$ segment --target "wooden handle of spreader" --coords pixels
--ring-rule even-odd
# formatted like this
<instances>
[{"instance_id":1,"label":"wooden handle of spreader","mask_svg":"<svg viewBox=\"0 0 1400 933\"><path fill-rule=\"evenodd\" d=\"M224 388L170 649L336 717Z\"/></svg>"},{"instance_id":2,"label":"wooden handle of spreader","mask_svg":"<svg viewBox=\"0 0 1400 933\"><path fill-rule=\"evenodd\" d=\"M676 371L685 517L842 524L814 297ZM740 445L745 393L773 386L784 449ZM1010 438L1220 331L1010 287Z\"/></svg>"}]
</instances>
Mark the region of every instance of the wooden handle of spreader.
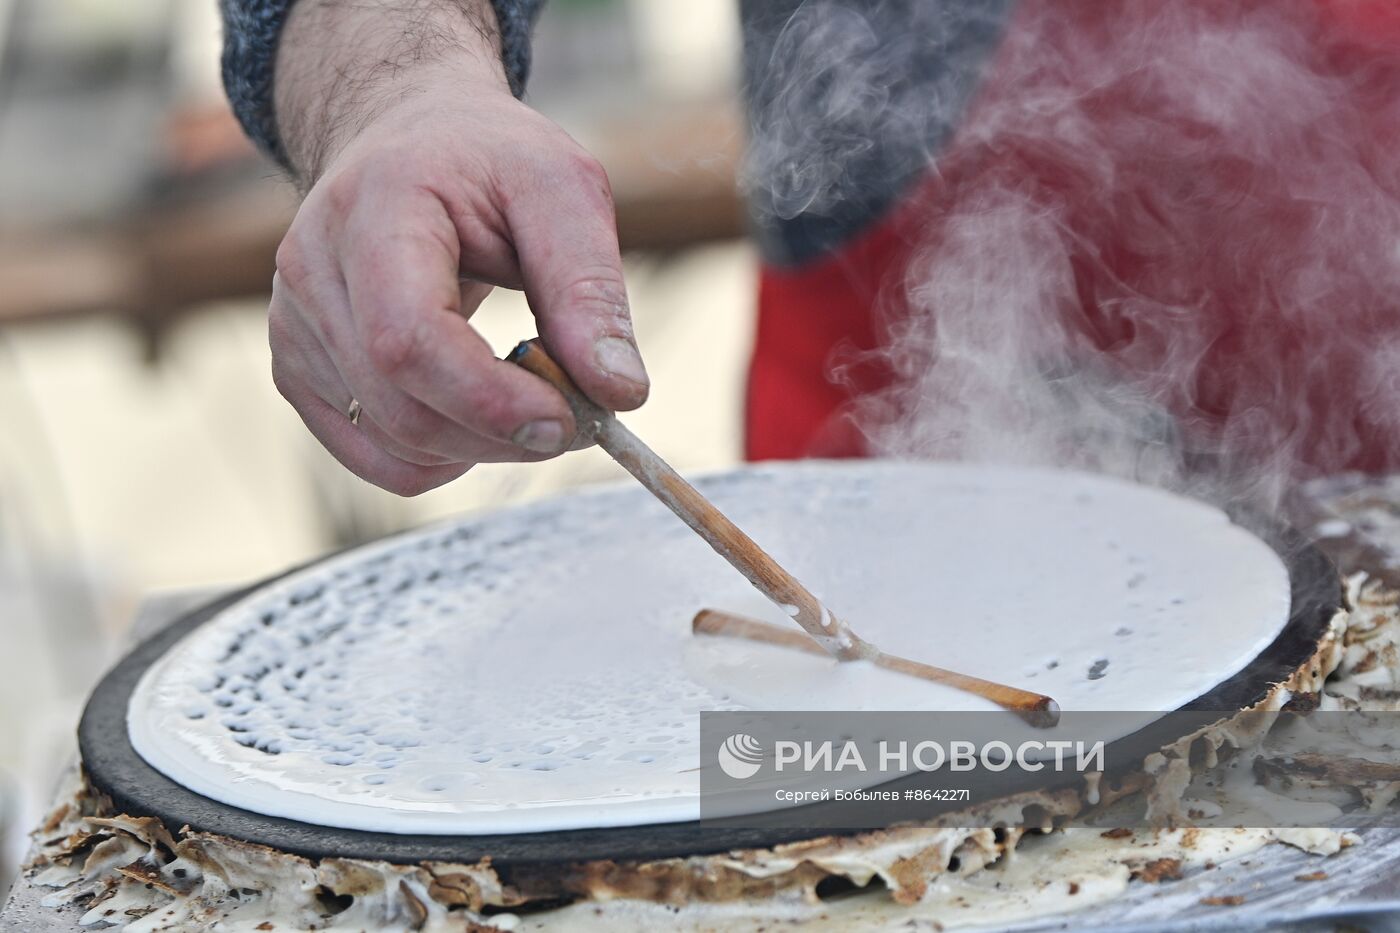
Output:
<instances>
[{"instance_id":1,"label":"wooden handle of spreader","mask_svg":"<svg viewBox=\"0 0 1400 933\"><path fill-rule=\"evenodd\" d=\"M807 632L807 636L764 623L704 610L694 619L693 630L698 634L728 634L830 655L844 661L868 659L885 668L971 692L1018 714L1036 726L1053 726L1058 720L1059 709L1052 698L883 653L857 636L800 583L663 460L615 418L613 414L587 398L535 339L520 343L507 359L550 383L563 394L573 410L581 434L593 440L686 523L762 593L795 620Z\"/></svg>"},{"instance_id":2,"label":"wooden handle of spreader","mask_svg":"<svg viewBox=\"0 0 1400 933\"><path fill-rule=\"evenodd\" d=\"M762 593L792 617L824 650L843 661L873 657L877 650L854 634L846 624L834 616L816 597L608 411L589 400L535 339L520 343L507 359L550 383L563 394L573 410L581 433L594 441L685 522Z\"/></svg>"},{"instance_id":3,"label":"wooden handle of spreader","mask_svg":"<svg viewBox=\"0 0 1400 933\"><path fill-rule=\"evenodd\" d=\"M1059 705L1050 697L885 653L877 650L870 660L882 668L955 688L984 698L1020 716L1035 727L1052 727L1059 722ZM703 609L692 620L693 634L739 638L824 655L822 648L804 634L750 618L716 610Z\"/></svg>"}]
</instances>

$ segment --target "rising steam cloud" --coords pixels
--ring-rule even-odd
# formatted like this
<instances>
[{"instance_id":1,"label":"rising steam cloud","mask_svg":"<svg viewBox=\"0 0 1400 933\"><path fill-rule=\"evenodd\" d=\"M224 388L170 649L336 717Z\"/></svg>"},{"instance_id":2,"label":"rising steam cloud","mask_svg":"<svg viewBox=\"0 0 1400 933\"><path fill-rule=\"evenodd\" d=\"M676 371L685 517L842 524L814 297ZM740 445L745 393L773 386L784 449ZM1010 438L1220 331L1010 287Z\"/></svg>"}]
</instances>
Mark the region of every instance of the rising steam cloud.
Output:
<instances>
[{"instance_id":1,"label":"rising steam cloud","mask_svg":"<svg viewBox=\"0 0 1400 933\"><path fill-rule=\"evenodd\" d=\"M894 386L855 410L875 452L889 456L979 458L1083 467L1184 489L1244 478L1254 495L1273 498L1301 475L1400 465L1400 31L1358 1L1148 2L1027 0L1011 10L993 52L951 60L948 73L922 94L888 90L897 56L862 63L887 4L807 3L789 25L790 66L774 68L771 100L814 95L829 109L797 161L782 159L802 122L779 106L759 113L749 185L770 193L768 209L817 211L861 192L849 150L886 132L919 143L923 180L902 209L908 256L901 279L879 283ZM1001 13L998 5L915 3L958 21L919 25L898 43L938 42L967 25L969 7ZM815 56L820 41L832 57Z\"/></svg>"}]
</instances>

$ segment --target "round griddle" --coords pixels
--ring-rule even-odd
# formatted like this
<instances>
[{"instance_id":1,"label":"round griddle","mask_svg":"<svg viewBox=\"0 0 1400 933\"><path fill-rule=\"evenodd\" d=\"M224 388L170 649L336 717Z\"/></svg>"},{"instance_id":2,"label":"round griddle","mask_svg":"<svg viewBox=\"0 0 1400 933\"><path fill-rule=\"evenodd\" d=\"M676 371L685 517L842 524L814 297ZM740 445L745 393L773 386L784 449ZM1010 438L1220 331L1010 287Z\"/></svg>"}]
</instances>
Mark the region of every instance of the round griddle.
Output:
<instances>
[{"instance_id":1,"label":"round griddle","mask_svg":"<svg viewBox=\"0 0 1400 933\"><path fill-rule=\"evenodd\" d=\"M423 861L474 862L487 857L504 872L590 860L646 860L769 847L832 833L825 831L728 826L716 821L506 835L460 836L390 834L332 828L240 810L192 792L147 764L132 747L125 724L129 699L143 673L175 643L226 608L279 576L186 614L135 648L96 686L79 724L79 746L88 778L95 789L109 796L119 812L158 818L173 829L184 826L314 858L341 857L409 864ZM1182 708L1183 712L1232 714L1265 699L1272 686L1289 678L1313 656L1335 613L1345 605L1340 578L1332 562L1290 527L1251 512L1237 512L1232 518L1273 546L1288 567L1291 583L1290 619L1271 645L1241 671ZM1111 745L1144 754L1181 738L1180 719L1149 726ZM1045 786L1032 775L1011 770L988 776L1002 786L988 789L998 796Z\"/></svg>"}]
</instances>

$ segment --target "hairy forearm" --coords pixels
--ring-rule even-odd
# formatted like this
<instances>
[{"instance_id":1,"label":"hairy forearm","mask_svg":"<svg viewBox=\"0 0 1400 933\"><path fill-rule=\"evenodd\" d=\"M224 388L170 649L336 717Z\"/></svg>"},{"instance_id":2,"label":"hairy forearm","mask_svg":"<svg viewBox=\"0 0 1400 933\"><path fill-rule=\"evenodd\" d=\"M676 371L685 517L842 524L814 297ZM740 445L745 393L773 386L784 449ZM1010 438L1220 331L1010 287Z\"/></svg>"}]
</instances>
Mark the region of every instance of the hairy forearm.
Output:
<instances>
[{"instance_id":1,"label":"hairy forearm","mask_svg":"<svg viewBox=\"0 0 1400 933\"><path fill-rule=\"evenodd\" d=\"M419 92L425 82L449 78L466 94L511 93L501 62L496 18L489 0L298 0L285 26L276 59L275 104L278 131L295 179L304 187L314 182L337 151L387 108Z\"/></svg>"}]
</instances>

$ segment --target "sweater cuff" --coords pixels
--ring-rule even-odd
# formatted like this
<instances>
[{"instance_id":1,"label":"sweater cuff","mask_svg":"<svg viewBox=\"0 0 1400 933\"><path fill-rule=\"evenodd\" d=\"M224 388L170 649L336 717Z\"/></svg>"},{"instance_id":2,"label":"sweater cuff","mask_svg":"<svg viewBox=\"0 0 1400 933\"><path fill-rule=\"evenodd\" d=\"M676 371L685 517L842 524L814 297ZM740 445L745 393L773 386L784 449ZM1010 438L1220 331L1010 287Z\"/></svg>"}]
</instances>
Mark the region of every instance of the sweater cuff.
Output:
<instances>
[{"instance_id":1,"label":"sweater cuff","mask_svg":"<svg viewBox=\"0 0 1400 933\"><path fill-rule=\"evenodd\" d=\"M502 61L512 94L518 98L523 97L531 66L531 34L535 23L544 5L546 0L491 0L496 15L502 50Z\"/></svg>"},{"instance_id":2,"label":"sweater cuff","mask_svg":"<svg viewBox=\"0 0 1400 933\"><path fill-rule=\"evenodd\" d=\"M247 134L259 147L285 168L290 167L278 133L273 103L273 74L279 36L294 0L219 0L224 23L224 44L222 58L222 74L225 88L234 112ZM498 23L504 70L512 93L518 97L523 95L531 64L530 34L545 0L491 0Z\"/></svg>"}]
</instances>

